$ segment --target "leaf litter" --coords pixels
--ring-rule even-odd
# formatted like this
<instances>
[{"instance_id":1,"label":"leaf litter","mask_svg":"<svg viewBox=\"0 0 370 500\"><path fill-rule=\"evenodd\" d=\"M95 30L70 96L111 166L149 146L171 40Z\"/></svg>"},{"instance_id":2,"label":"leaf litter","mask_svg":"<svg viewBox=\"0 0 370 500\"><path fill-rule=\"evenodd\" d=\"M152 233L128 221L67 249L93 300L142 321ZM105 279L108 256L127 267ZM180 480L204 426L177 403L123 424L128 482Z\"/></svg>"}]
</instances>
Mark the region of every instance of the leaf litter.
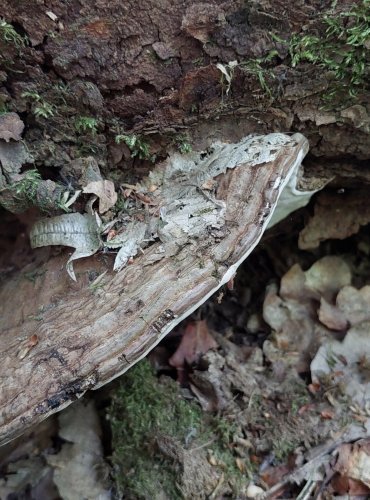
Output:
<instances>
[{"instance_id":1,"label":"leaf litter","mask_svg":"<svg viewBox=\"0 0 370 500\"><path fill-rule=\"evenodd\" d=\"M264 324L270 328L270 336L259 346L234 344L234 331L221 333L209 328L203 320L190 320L181 335L177 349L168 362L169 367L180 365L177 377L188 389L206 414L218 414L230 438L229 445L234 457L234 465L244 473L244 488L240 490L226 474L218 492L223 499L228 487L242 498L327 498L321 495L362 495L366 498L370 492L368 474L369 469L370 411L369 387L370 377L370 317L369 287L360 278L352 260L334 255L325 255L307 266L293 265L281 276L280 285L268 286L263 306ZM200 358L195 354L200 349L195 333L197 326L213 337L215 343L206 341L204 353ZM158 348L163 371L163 348ZM210 459L213 466L217 468L217 460ZM150 358L155 360L156 350ZM212 443L207 447L212 451Z\"/></svg>"}]
</instances>

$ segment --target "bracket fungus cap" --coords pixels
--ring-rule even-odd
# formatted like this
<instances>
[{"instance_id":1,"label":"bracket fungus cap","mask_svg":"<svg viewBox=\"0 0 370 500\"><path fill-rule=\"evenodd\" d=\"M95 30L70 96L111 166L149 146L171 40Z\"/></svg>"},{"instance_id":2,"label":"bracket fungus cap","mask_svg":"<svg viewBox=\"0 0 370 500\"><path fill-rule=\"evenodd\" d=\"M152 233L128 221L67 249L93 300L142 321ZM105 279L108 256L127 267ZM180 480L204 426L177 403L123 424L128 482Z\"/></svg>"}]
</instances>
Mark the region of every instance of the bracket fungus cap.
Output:
<instances>
[{"instance_id":1,"label":"bracket fungus cap","mask_svg":"<svg viewBox=\"0 0 370 500\"><path fill-rule=\"evenodd\" d=\"M19 285L19 279L9 280L0 290L3 349L0 366L2 389L0 396L0 443L7 442L42 420L65 407L88 390L100 387L122 374L142 358L183 319L194 311L234 275L237 269L257 245L267 227L285 216L292 210L307 203L314 191L300 192L296 187L302 161L308 150L308 140L300 134L288 135L275 133L263 136L248 136L236 144L216 143L206 151L184 155L173 154L153 171L146 181L159 187L151 193L153 202L158 209L155 220L151 220L152 241L145 246L140 239L148 240L143 227L135 233L138 238L136 247L142 248L130 265L118 264L119 272L115 272L93 256L76 261L78 281L74 284L61 268L66 260L65 254L51 257L43 265L43 277L32 285L34 290ZM98 268L102 273L98 289L92 290L87 280L88 271ZM36 337L37 341L21 356L29 339ZM36 311L41 311L42 321L34 321ZM116 246L124 249L127 242L123 239ZM133 217L131 224L143 222Z\"/></svg>"}]
</instances>

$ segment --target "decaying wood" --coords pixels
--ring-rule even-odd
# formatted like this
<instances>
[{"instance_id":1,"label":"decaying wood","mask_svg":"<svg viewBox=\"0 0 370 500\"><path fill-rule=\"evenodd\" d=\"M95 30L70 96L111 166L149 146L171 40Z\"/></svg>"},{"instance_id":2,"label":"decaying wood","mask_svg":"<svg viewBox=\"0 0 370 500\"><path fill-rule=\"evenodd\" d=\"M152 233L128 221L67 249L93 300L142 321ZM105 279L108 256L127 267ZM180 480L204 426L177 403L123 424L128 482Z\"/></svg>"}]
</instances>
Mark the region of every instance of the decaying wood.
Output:
<instances>
[{"instance_id":1,"label":"decaying wood","mask_svg":"<svg viewBox=\"0 0 370 500\"><path fill-rule=\"evenodd\" d=\"M286 136L285 144L278 146L274 160L256 165L252 162L238 161L238 166L219 176L216 199L224 201L223 227L215 231L209 231L200 238L190 238L175 255L156 260L161 242L155 242L131 263L118 273L112 272L112 264L106 254L90 257L76 264L77 283L72 282L65 272L66 253L51 256L43 263L37 265L41 275L34 283L25 281L22 272L6 282L0 291L0 314L2 318L0 372L1 385L0 404L0 442L4 443L20 434L26 429L65 407L88 390L100 387L127 370L151 349L183 318L189 314L231 277L237 267L255 247L267 226L282 190L308 150L308 143L302 135ZM103 274L101 278L91 283L91 275Z\"/></svg>"}]
</instances>

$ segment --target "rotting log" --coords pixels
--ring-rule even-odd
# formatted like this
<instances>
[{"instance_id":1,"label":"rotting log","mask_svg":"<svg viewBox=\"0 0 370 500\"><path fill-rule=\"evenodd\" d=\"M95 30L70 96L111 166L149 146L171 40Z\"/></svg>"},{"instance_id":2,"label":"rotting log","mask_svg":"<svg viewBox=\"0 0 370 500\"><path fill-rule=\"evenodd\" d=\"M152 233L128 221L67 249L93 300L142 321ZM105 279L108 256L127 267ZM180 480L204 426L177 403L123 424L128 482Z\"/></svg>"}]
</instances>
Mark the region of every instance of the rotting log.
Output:
<instances>
[{"instance_id":1,"label":"rotting log","mask_svg":"<svg viewBox=\"0 0 370 500\"><path fill-rule=\"evenodd\" d=\"M26 126L21 136L34 156L35 168L49 171L55 181L64 169L67 173L76 159L92 155L104 171L122 175L116 183L136 181L149 166L136 163L125 144L116 144L117 133L140 134L161 159L183 134L195 150L203 149L216 139L235 143L249 133L263 134L274 131L303 132L310 142L310 157L305 166L311 175L337 176L336 188L370 180L367 162L370 153L369 130L369 78L360 88L356 99L337 98L330 110L322 108L333 74L327 68L304 61L293 66L289 53L290 40L295 36L323 35L327 29L322 19L328 14L342 20L341 14L351 7L346 0L336 2L312 0L308 2L224 0L171 2L143 1L139 6L131 0L49 2L47 7L38 0L2 0L2 16L10 33L0 36L0 109L21 113ZM129 367L189 310L222 282L222 276L248 245L256 244L265 226L260 219L264 198L268 204L278 195L267 186L269 174L260 168L245 179L235 171L225 174L223 198L236 203L235 210L230 203L228 211L236 214L237 225L227 224L230 230L229 253L225 262L215 260L207 241L185 246L178 255L144 267L145 260L157 251L153 245L129 267L116 275L109 270L95 289L88 279L113 268L108 253L77 263L78 283L72 283L65 271L66 253L56 255L54 250L37 249L33 252L34 260L3 284L0 292L2 332L1 383L1 440L6 441L83 394L86 389L100 386ZM228 92L216 63L221 63L227 68L231 61L238 61ZM95 119L97 134L76 125L76 117ZM245 193L251 194L253 206L245 222L239 219L246 202ZM270 91L264 91L251 63L258 66L267 57L260 70ZM11 218L6 231L19 240L27 237L13 230ZM145 288L150 276L158 281L158 288ZM23 278L42 269L34 283ZM177 318L161 316L169 308ZM238 182L245 192L238 198ZM204 259L209 264L201 268ZM131 328L136 317L136 329Z\"/></svg>"},{"instance_id":2,"label":"rotting log","mask_svg":"<svg viewBox=\"0 0 370 500\"><path fill-rule=\"evenodd\" d=\"M218 177L217 200L223 200L226 207L223 232L216 237L211 232L201 238L189 240L176 255L153 262L153 255L157 253L160 242L156 242L120 272L114 274L111 262L106 262L105 255L90 257L76 264L78 280L75 284L65 272L66 252L58 255L40 253L36 263L43 275L33 283L26 283L22 272L5 282L0 291L2 326L1 330L0 379L1 383L0 408L0 442L5 443L83 395L87 390L98 388L125 372L151 349L180 321L189 314L232 277L238 266L256 246L272 217L280 195L308 151L308 142L301 134L286 137L286 143L279 147L274 160L254 166L241 162L237 166ZM89 286L88 273L98 274L107 271L102 277L98 287Z\"/></svg>"}]
</instances>

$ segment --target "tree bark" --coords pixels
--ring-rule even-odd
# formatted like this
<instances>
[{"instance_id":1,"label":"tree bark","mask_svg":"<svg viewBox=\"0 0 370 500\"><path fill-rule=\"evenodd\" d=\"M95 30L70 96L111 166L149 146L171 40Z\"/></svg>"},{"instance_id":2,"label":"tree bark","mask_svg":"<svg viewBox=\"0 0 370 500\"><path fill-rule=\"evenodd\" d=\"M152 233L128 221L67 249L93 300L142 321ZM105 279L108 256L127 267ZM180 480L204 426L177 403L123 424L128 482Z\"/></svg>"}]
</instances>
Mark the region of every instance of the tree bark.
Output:
<instances>
[{"instance_id":1,"label":"tree bark","mask_svg":"<svg viewBox=\"0 0 370 500\"><path fill-rule=\"evenodd\" d=\"M370 179L370 169L366 162L370 156L370 93L362 90L356 105L337 106L329 111L322 110L322 94L328 86L328 74L309 63L291 67L287 45L276 41L309 30L322 30L322 18L332 2L315 0L291 3L287 0L273 1L217 0L201 3L191 0L179 2L146 0L142 2L72 0L44 2L36 0L0 0L2 16L21 38L1 36L0 103L5 110L19 113L26 125L23 137L38 169L46 179L59 180L61 171L72 173L75 160L94 156L104 176L115 181L116 186L137 181L152 168L151 162L133 155L126 143L117 144L116 135L135 134L148 144L151 155L164 160L169 150L188 142L194 150L204 149L215 141L237 142L249 134L303 132L311 149L305 165L307 176L334 178L337 186L353 186ZM66 252L30 251L27 241L30 222L40 217L34 210L18 217L26 227L2 212L4 231L1 298L2 318L0 441L5 442L68 404L91 388L97 388L127 370L165 335L183 316L219 287L229 268L255 247L264 229L263 206L275 204L278 192L271 187L276 176L286 177L290 167L305 146L302 137L295 147L258 170L240 166L228 172L216 197L225 201L228 208L227 237L196 242L195 249L187 245L175 256L148 265L159 244L155 244L123 271L114 275L110 255L94 256L77 265L81 278L73 284L65 272ZM260 59L272 51L277 51L264 76L270 89L265 92L256 73L241 69L241 63ZM238 61L228 85L216 63L220 63L230 72L229 61ZM97 275L108 270L96 291L89 287L88 273ZM42 268L44 272L33 282L24 279L25 273ZM80 118L94 119L93 127L83 129ZM338 0L336 9L346 9L348 1Z\"/></svg>"}]
</instances>

